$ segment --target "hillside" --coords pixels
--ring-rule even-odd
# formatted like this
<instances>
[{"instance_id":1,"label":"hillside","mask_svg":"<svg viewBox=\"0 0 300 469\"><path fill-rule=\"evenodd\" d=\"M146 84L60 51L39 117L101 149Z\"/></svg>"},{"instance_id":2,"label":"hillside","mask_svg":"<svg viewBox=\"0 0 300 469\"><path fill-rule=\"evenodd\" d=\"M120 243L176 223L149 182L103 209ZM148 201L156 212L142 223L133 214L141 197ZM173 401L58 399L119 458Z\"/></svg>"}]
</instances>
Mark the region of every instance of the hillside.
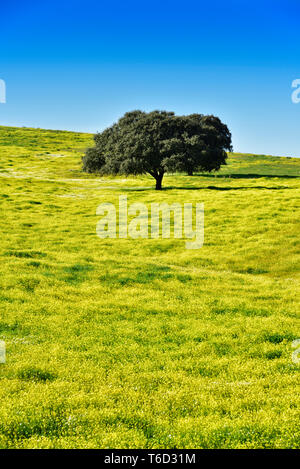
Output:
<instances>
[{"instance_id":1,"label":"hillside","mask_svg":"<svg viewBox=\"0 0 300 469\"><path fill-rule=\"evenodd\" d=\"M53 171L55 177L60 173L64 172L66 177L73 175L75 171L81 167L78 157L82 155L86 147L93 145L93 138L92 134L88 134L76 132L60 131L26 128L6 127L0 126L0 136L1 154L10 156L14 155L19 157L26 156L26 161L28 165L32 162L36 162L36 159L30 161L29 157L34 155L35 159L45 157L47 162L51 162L47 172ZM218 177L228 176L249 178L261 176L300 176L300 159L288 157L277 157L262 155L258 155L230 153L227 162L227 166L223 167L218 173L205 176ZM64 163L63 168L61 162L54 158L62 156L69 158ZM72 163L69 159L73 157ZM3 165L1 169L5 169Z\"/></svg>"},{"instance_id":2,"label":"hillside","mask_svg":"<svg viewBox=\"0 0 300 469\"><path fill-rule=\"evenodd\" d=\"M299 182L300 158L229 154L228 165L215 175L166 175L162 193L154 191L152 177L99 177L82 173L80 158L84 149L92 143L91 134L5 127L0 127L0 233L0 339L6 343L7 361L0 366L0 448L299 448L300 435L299 418L300 399L298 391L300 366L292 361L292 342L300 337L299 302ZM101 239L96 236L97 206L103 202L117 203L121 194L127 194L128 202L205 203L205 242L200 250L187 250L183 239Z\"/></svg>"}]
</instances>

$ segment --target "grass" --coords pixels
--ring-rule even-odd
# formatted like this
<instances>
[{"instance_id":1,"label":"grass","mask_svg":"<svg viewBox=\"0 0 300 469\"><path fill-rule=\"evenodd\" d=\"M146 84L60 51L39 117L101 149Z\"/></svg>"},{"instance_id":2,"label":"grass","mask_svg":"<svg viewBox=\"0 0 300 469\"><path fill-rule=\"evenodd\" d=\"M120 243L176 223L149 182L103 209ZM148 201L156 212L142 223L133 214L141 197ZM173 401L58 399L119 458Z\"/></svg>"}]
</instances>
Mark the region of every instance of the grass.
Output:
<instances>
[{"instance_id":1,"label":"grass","mask_svg":"<svg viewBox=\"0 0 300 469\"><path fill-rule=\"evenodd\" d=\"M292 341L300 337L299 322L299 159L235 154L229 155L229 164L216 175L166 175L163 192L153 191L153 178L100 178L81 173L79 157L92 140L91 134L0 127L0 202L1 206L0 291L0 339L7 343L7 364L0 364L0 448L300 448L299 409L299 366L291 361ZM102 202L117 202L120 194L126 194L129 202L205 202L205 245L199 250L186 250L184 240L165 240L99 239L95 234L97 206Z\"/></svg>"}]
</instances>

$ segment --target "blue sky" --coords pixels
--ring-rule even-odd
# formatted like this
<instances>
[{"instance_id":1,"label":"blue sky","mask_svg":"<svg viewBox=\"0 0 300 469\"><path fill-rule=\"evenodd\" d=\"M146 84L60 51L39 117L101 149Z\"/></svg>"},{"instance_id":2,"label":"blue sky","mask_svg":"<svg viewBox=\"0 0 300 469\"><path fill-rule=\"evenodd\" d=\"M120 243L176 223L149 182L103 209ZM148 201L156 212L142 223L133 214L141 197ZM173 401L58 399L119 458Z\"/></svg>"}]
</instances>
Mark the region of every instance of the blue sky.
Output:
<instances>
[{"instance_id":1,"label":"blue sky","mask_svg":"<svg viewBox=\"0 0 300 469\"><path fill-rule=\"evenodd\" d=\"M0 79L5 80L7 88L7 103L0 105L0 125L10 125L97 132L115 122L124 112L135 109L151 110L156 109L172 110L179 114L198 113L218 115L229 127L233 136L234 151L289 156L300 156L300 104L291 103L292 81L300 77L300 3L296 0L242 0L214 1L188 0L114 1L88 0L12 1L0 5Z\"/></svg>"}]
</instances>

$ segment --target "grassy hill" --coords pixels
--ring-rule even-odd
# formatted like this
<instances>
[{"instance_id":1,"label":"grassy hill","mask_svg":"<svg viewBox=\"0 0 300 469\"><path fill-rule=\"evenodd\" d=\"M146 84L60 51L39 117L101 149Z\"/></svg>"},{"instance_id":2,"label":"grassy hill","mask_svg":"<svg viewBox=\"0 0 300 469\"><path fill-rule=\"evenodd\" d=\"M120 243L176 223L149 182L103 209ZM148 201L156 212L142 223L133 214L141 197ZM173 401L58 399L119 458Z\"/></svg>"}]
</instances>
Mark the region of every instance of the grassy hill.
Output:
<instances>
[{"instance_id":1,"label":"grassy hill","mask_svg":"<svg viewBox=\"0 0 300 469\"><path fill-rule=\"evenodd\" d=\"M190 177L181 174L167 175L164 180L165 191L153 191L154 180L147 176L126 178L98 177L82 173L80 157L93 138L89 134L32 129L0 127L0 202L1 206L0 287L0 339L6 342L7 362L0 365L0 447L13 448L299 448L300 435L299 416L300 397L298 391L300 365L292 362L292 341L300 337L299 304L299 181L300 159L252 155L230 154L227 166L215 175L200 174ZM103 202L117 203L121 194L127 194L128 202L200 202L205 204L205 243L200 250L187 250L183 239L101 239L96 236L97 206Z\"/></svg>"}]
</instances>

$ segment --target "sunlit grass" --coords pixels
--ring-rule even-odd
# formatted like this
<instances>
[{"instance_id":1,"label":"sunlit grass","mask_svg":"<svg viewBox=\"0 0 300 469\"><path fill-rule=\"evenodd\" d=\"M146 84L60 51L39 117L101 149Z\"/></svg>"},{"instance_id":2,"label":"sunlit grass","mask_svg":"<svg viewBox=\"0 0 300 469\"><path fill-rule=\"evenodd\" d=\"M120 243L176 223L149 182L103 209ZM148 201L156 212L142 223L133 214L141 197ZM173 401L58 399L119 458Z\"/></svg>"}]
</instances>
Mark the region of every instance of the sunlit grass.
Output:
<instances>
[{"instance_id":1,"label":"sunlit grass","mask_svg":"<svg viewBox=\"0 0 300 469\"><path fill-rule=\"evenodd\" d=\"M0 340L6 340L7 364L0 364L0 448L141 448L299 448L300 435L299 414L299 366L291 361L291 342L299 337L299 159L230 154L229 165L216 175L166 175L163 192L154 191L154 179L146 176L134 178L101 178L81 173L80 156L92 139L92 135L0 127L0 191L1 219ZM129 204L138 201L148 204L156 201L205 203L205 244L199 251L186 250L184 240L163 240L99 239L96 235L96 208L102 202L117 202L120 194L127 194Z\"/></svg>"}]
</instances>

